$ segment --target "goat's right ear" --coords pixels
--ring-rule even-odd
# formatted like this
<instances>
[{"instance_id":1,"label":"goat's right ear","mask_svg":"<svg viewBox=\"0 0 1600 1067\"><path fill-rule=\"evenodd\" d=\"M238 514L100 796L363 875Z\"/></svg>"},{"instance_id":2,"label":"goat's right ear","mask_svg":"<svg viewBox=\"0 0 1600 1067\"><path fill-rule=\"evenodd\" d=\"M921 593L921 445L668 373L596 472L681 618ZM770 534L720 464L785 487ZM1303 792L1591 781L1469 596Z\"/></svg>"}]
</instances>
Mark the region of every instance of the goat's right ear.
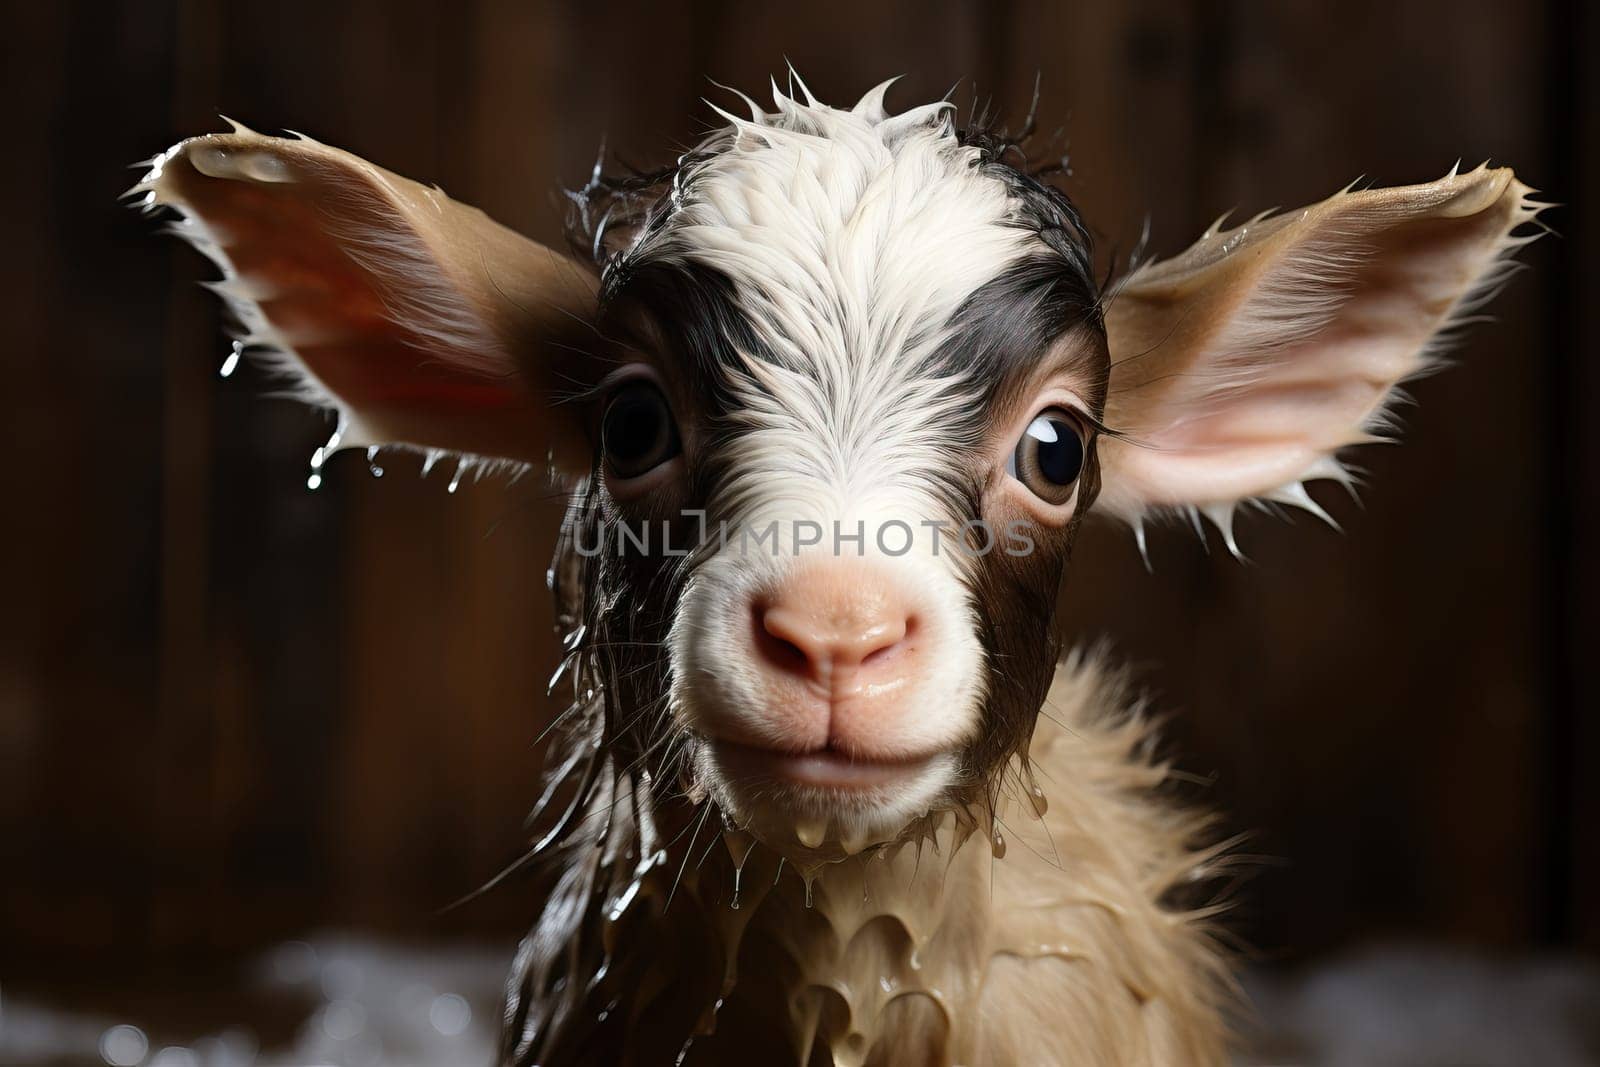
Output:
<instances>
[{"instance_id":1,"label":"goat's right ear","mask_svg":"<svg viewBox=\"0 0 1600 1067\"><path fill-rule=\"evenodd\" d=\"M182 215L172 228L219 264L225 280L215 284L241 322L243 344L276 353L307 399L339 410L338 447L400 444L538 464L550 458L567 470L583 470L588 462L576 413L558 401L589 376L578 366L597 345L592 325L598 283L574 261L502 227L479 211L344 152L304 138L266 137L236 126L235 132L188 139L158 157L135 191L147 208L172 207Z\"/></svg>"}]
</instances>

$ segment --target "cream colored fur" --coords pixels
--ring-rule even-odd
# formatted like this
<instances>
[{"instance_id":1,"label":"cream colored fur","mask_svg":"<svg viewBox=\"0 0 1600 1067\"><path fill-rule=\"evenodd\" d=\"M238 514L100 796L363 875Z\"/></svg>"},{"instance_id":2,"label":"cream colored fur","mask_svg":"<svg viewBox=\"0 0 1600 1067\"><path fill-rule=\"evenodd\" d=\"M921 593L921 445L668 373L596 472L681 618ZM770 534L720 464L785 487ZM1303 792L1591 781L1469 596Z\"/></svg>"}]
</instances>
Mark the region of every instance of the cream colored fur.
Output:
<instances>
[{"instance_id":1,"label":"cream colored fur","mask_svg":"<svg viewBox=\"0 0 1600 1067\"><path fill-rule=\"evenodd\" d=\"M709 834L684 833L626 903L678 928L716 930L678 958L623 961L630 949L629 918L616 914L615 964L636 965L694 986L704 968L726 968L720 1000L703 1014L688 1063L749 1063L753 1048L769 1049L773 1063L791 1061L775 1045L781 1035L800 1064L825 1051L837 1064L1209 1065L1225 1062L1227 981L1223 959L1207 929L1209 910L1185 911L1169 899L1207 877L1220 849L1207 843L1209 821L1158 795L1168 774L1151 756L1152 728L1121 677L1091 657L1077 656L1061 667L1030 747L1031 776L1015 761L993 812L1001 846L989 835L989 812L948 813L897 847L841 858L802 872L736 832L723 831L725 849L709 843ZM642 1034L623 1061L647 1063L671 1053Z\"/></svg>"}]
</instances>

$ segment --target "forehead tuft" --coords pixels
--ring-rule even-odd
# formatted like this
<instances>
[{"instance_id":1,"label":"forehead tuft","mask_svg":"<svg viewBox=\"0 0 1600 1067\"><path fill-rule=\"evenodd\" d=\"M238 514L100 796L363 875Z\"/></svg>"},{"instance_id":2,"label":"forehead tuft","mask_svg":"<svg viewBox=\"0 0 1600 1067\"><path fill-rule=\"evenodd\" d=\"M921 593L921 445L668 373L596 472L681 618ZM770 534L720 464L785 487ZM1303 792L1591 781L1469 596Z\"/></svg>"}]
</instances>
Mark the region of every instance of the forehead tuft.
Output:
<instances>
[{"instance_id":1,"label":"forehead tuft","mask_svg":"<svg viewBox=\"0 0 1600 1067\"><path fill-rule=\"evenodd\" d=\"M985 171L983 150L962 142L954 126L953 105L941 101L889 116L882 105L884 85L847 110L791 98L774 88L775 111L767 112L751 102L747 119L718 110L729 123L684 159L664 213L629 255L632 265L671 264L707 269L728 280L739 305L766 345L813 354L840 346L871 349L878 358L903 350L951 317L976 290L1042 249L1005 183Z\"/></svg>"}]
</instances>

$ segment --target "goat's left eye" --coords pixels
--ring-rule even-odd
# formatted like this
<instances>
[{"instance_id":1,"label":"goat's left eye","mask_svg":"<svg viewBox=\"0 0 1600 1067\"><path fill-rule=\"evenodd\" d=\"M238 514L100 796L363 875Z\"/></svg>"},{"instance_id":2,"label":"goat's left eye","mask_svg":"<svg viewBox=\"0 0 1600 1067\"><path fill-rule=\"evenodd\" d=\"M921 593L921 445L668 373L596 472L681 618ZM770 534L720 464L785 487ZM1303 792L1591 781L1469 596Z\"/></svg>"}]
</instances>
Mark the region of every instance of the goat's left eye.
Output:
<instances>
[{"instance_id":1,"label":"goat's left eye","mask_svg":"<svg viewBox=\"0 0 1600 1067\"><path fill-rule=\"evenodd\" d=\"M1039 414L1031 421L1017 445L1007 466L1007 471L1043 501L1053 504L1064 504L1071 499L1085 461L1085 444L1078 420L1061 408L1051 408Z\"/></svg>"},{"instance_id":2,"label":"goat's left eye","mask_svg":"<svg viewBox=\"0 0 1600 1067\"><path fill-rule=\"evenodd\" d=\"M681 445L673 416L665 398L655 385L646 381L638 381L621 389L608 404L602 421L601 436L605 461L614 477L628 479L645 474L679 454Z\"/></svg>"}]
</instances>

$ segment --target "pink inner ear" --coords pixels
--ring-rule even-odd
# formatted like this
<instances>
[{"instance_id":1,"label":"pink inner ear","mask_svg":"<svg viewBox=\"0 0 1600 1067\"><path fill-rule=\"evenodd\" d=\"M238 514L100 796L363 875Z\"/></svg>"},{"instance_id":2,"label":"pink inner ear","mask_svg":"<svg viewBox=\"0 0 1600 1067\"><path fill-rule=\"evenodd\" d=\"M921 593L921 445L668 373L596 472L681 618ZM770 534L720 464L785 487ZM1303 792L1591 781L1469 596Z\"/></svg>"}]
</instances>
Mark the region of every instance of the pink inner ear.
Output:
<instances>
[{"instance_id":1,"label":"pink inner ear","mask_svg":"<svg viewBox=\"0 0 1600 1067\"><path fill-rule=\"evenodd\" d=\"M1186 254L1137 273L1107 313L1114 367L1107 421L1128 436L1103 444L1106 475L1100 502L1108 511L1132 522L1155 508L1198 508L1227 530L1233 508L1244 499L1264 498L1313 508L1303 484L1317 478L1349 479L1336 454L1344 447L1376 440L1389 429L1388 409L1399 383L1428 369L1441 332L1504 275L1496 268L1526 239L1508 235L1539 210L1508 171L1481 170L1422 186L1341 195L1302 211L1208 236Z\"/></svg>"},{"instance_id":2,"label":"pink inner ear","mask_svg":"<svg viewBox=\"0 0 1600 1067\"><path fill-rule=\"evenodd\" d=\"M241 319L251 343L282 351L314 400L340 409L345 445L396 443L542 463L552 445L548 411L518 361L535 356L543 338L515 310L522 306L561 308L591 300L592 284L573 285L553 255L446 197L315 142L268 138L245 132L186 141L162 160L146 182L158 203L172 204L187 216L176 228L219 262L228 279L219 287Z\"/></svg>"}]
</instances>

